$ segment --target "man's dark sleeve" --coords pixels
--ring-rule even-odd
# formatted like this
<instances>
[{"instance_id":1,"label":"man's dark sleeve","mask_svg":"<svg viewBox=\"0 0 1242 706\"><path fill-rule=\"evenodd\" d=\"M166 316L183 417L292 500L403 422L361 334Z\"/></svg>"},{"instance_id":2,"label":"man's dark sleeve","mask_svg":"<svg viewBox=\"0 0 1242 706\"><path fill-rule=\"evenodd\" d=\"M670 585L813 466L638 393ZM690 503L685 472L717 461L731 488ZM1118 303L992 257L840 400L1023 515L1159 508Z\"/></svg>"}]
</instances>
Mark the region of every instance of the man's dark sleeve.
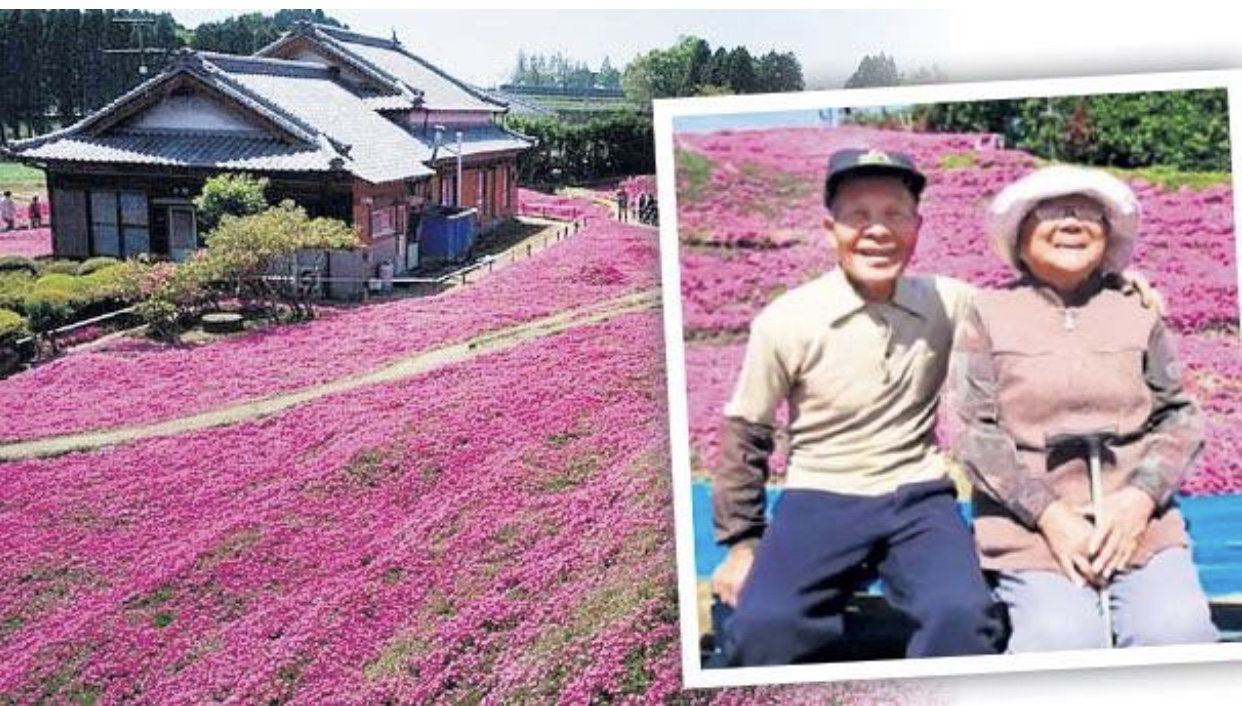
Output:
<instances>
[{"instance_id":1,"label":"man's dark sleeve","mask_svg":"<svg viewBox=\"0 0 1242 706\"><path fill-rule=\"evenodd\" d=\"M1156 437L1130 479L1130 484L1148 493L1159 508L1167 505L1204 446L1204 421L1196 403L1181 387L1181 367L1178 360L1174 339L1162 321L1157 321L1151 333L1144 362L1146 382L1152 395L1152 411L1146 432Z\"/></svg>"},{"instance_id":2,"label":"man's dark sleeve","mask_svg":"<svg viewBox=\"0 0 1242 706\"><path fill-rule=\"evenodd\" d=\"M735 417L726 417L722 426L722 462L713 474L712 493L714 530L717 542L726 545L757 541L766 527L765 513L766 485L769 475L768 460L774 448L774 429L770 426L751 422Z\"/></svg>"}]
</instances>

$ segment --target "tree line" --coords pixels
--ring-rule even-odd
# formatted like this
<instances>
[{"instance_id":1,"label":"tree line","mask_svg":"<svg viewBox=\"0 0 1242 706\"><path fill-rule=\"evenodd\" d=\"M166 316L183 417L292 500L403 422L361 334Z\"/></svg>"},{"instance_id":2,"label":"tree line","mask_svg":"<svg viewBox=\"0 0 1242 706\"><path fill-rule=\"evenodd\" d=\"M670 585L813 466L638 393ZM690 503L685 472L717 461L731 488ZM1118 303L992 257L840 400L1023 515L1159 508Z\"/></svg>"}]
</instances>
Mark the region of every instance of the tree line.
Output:
<instances>
[{"instance_id":1,"label":"tree line","mask_svg":"<svg viewBox=\"0 0 1242 706\"><path fill-rule=\"evenodd\" d=\"M519 50L514 67L510 75L509 83L516 86L530 87L584 89L597 88L617 90L621 88L621 72L612 65L608 57L604 58L598 70L592 70L587 63L574 60L558 52L548 55L536 52L528 54L525 50Z\"/></svg>"},{"instance_id":2,"label":"tree line","mask_svg":"<svg viewBox=\"0 0 1242 706\"><path fill-rule=\"evenodd\" d=\"M697 37L683 37L670 48L652 50L638 56L625 67L622 82L627 98L638 103L645 103L652 99L703 95L760 93L804 90L804 83L801 64L793 53L772 50L758 58L752 56L745 46L737 46L730 50L722 46L713 49L707 41Z\"/></svg>"},{"instance_id":3,"label":"tree line","mask_svg":"<svg viewBox=\"0 0 1242 706\"><path fill-rule=\"evenodd\" d=\"M1225 89L1188 90L928 104L915 107L914 122L921 129L949 132L990 132L1004 135L1007 144L1049 159L1123 168L1169 167L1192 172L1230 172L1230 148L1228 98Z\"/></svg>"},{"instance_id":4,"label":"tree line","mask_svg":"<svg viewBox=\"0 0 1242 706\"><path fill-rule=\"evenodd\" d=\"M272 15L248 14L188 29L178 24L168 12L97 10L0 10L0 140L27 137L73 122L106 104L165 66L172 51L183 47L248 55L274 40L300 18L342 26L320 10L282 10ZM138 53L139 46L156 52ZM114 53L114 50L135 50L130 53Z\"/></svg>"}]
</instances>

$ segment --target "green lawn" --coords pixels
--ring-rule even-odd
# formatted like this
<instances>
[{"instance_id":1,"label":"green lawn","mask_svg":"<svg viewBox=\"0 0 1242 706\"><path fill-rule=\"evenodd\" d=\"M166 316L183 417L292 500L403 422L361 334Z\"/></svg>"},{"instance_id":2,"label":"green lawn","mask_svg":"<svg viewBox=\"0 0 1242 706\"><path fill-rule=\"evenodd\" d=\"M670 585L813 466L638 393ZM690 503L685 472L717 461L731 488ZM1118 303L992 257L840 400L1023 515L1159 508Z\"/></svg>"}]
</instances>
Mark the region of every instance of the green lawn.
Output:
<instances>
[{"instance_id":1,"label":"green lawn","mask_svg":"<svg viewBox=\"0 0 1242 706\"><path fill-rule=\"evenodd\" d=\"M24 197L44 191L46 186L44 172L18 163L10 162L0 162L0 191L7 190L13 191L15 195Z\"/></svg>"}]
</instances>

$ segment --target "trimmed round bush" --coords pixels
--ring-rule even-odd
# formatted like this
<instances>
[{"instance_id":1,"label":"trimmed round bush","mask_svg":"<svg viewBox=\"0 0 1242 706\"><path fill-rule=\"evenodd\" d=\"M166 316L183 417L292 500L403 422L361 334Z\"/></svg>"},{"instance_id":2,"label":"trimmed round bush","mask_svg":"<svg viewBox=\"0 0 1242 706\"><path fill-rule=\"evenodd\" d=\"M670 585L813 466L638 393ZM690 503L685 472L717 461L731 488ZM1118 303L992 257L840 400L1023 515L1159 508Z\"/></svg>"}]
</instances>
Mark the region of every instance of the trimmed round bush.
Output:
<instances>
[{"instance_id":1,"label":"trimmed round bush","mask_svg":"<svg viewBox=\"0 0 1242 706\"><path fill-rule=\"evenodd\" d=\"M79 267L79 262L68 260L56 260L42 263L41 270L41 274L45 275L52 274L60 274L72 276L76 275Z\"/></svg>"},{"instance_id":2,"label":"trimmed round bush","mask_svg":"<svg viewBox=\"0 0 1242 706\"><path fill-rule=\"evenodd\" d=\"M26 332L27 328L25 318L15 312L5 309L0 309L0 343L11 338L15 338Z\"/></svg>"},{"instance_id":3,"label":"trimmed round bush","mask_svg":"<svg viewBox=\"0 0 1242 706\"><path fill-rule=\"evenodd\" d=\"M106 257L94 257L86 260L79 264L75 272L79 276L86 276L102 270L114 267L122 262L116 258Z\"/></svg>"},{"instance_id":4,"label":"trimmed round bush","mask_svg":"<svg viewBox=\"0 0 1242 706\"><path fill-rule=\"evenodd\" d=\"M0 271L0 308L9 309L13 311L21 311L26 298L33 287L35 277L29 272L25 270L15 270L11 271Z\"/></svg>"},{"instance_id":5,"label":"trimmed round bush","mask_svg":"<svg viewBox=\"0 0 1242 706\"><path fill-rule=\"evenodd\" d=\"M0 273L19 271L25 271L34 276L39 275L39 269L37 263L32 259L27 257L16 255L8 255L4 256L0 256Z\"/></svg>"},{"instance_id":6,"label":"trimmed round bush","mask_svg":"<svg viewBox=\"0 0 1242 706\"><path fill-rule=\"evenodd\" d=\"M47 288L33 291L27 298L24 305L24 311L31 329L36 332L43 333L67 324L75 311L72 295L59 289Z\"/></svg>"}]
</instances>

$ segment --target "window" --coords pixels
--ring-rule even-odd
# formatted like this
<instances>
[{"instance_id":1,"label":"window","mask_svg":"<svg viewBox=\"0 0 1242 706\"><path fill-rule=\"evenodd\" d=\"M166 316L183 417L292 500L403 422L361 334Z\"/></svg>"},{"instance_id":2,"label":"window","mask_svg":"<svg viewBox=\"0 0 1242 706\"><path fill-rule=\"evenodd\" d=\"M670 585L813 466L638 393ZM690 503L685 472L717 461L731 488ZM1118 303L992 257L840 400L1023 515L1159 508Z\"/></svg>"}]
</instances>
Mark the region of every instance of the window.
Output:
<instances>
[{"instance_id":1,"label":"window","mask_svg":"<svg viewBox=\"0 0 1242 706\"><path fill-rule=\"evenodd\" d=\"M112 191L91 191L90 196L91 224L91 249L93 255L102 256L120 257L121 253L119 230L119 217L117 201L117 193Z\"/></svg>"},{"instance_id":2,"label":"window","mask_svg":"<svg viewBox=\"0 0 1242 706\"><path fill-rule=\"evenodd\" d=\"M124 254L126 257L150 251L150 242L149 215L146 196L144 192L121 192L119 199L122 243Z\"/></svg>"},{"instance_id":3,"label":"window","mask_svg":"<svg viewBox=\"0 0 1242 706\"><path fill-rule=\"evenodd\" d=\"M145 193L136 191L91 191L90 195L91 215L91 241L93 254L102 256L123 257L149 252L150 246L149 214Z\"/></svg>"},{"instance_id":4,"label":"window","mask_svg":"<svg viewBox=\"0 0 1242 706\"><path fill-rule=\"evenodd\" d=\"M390 206L373 210L371 214L371 235L373 238L387 235L397 232L396 207Z\"/></svg>"}]
</instances>

